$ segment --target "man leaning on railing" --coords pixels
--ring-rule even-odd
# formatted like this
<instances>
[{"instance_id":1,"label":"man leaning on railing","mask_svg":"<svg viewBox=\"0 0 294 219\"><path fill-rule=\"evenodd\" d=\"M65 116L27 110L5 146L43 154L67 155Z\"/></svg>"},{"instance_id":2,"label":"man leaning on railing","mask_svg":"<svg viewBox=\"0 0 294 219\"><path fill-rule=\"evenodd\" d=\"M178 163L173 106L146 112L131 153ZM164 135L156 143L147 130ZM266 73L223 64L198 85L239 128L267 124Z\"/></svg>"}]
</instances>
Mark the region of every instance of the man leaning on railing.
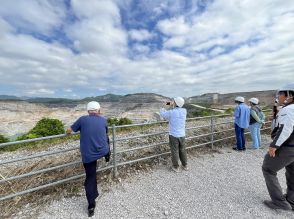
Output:
<instances>
[{"instance_id":1,"label":"man leaning on railing","mask_svg":"<svg viewBox=\"0 0 294 219\"><path fill-rule=\"evenodd\" d=\"M67 134L74 132L80 131L80 150L82 158L83 165L86 173L86 178L84 183L88 205L88 216L90 217L94 215L94 211L96 206L95 200L98 196L96 173L97 160L105 156L106 161L109 162L110 151L108 134L107 121L105 118L100 115L100 107L99 103L95 101L92 101L87 104L87 110L89 115L83 116L78 119L67 131Z\"/></svg>"}]
</instances>

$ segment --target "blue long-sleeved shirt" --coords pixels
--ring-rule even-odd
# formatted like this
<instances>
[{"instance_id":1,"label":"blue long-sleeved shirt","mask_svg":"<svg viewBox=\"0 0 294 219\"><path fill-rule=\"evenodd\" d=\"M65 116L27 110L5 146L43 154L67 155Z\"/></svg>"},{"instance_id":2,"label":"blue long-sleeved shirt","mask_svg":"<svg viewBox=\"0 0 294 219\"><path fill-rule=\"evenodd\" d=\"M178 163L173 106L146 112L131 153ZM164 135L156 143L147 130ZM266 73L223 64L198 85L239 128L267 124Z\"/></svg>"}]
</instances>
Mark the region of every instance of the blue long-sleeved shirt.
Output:
<instances>
[{"instance_id":1,"label":"blue long-sleeved shirt","mask_svg":"<svg viewBox=\"0 0 294 219\"><path fill-rule=\"evenodd\" d=\"M184 137L185 135L185 127L187 112L185 108L181 108L177 107L176 108L169 110L165 110L164 108L160 109L160 116L169 121L169 134L173 136L178 138L180 137Z\"/></svg>"},{"instance_id":2,"label":"blue long-sleeved shirt","mask_svg":"<svg viewBox=\"0 0 294 219\"><path fill-rule=\"evenodd\" d=\"M89 163L98 159L104 156L109 152L109 148L107 132L108 132L107 125L107 121L104 117L95 115L86 115L88 116L83 116L78 119L70 128L75 132L80 131L80 150L82 157L83 163Z\"/></svg>"},{"instance_id":3,"label":"blue long-sleeved shirt","mask_svg":"<svg viewBox=\"0 0 294 219\"><path fill-rule=\"evenodd\" d=\"M236 107L234 112L235 122L240 128L247 128L249 127L250 115L250 109L246 104L242 103L237 106Z\"/></svg>"}]
</instances>

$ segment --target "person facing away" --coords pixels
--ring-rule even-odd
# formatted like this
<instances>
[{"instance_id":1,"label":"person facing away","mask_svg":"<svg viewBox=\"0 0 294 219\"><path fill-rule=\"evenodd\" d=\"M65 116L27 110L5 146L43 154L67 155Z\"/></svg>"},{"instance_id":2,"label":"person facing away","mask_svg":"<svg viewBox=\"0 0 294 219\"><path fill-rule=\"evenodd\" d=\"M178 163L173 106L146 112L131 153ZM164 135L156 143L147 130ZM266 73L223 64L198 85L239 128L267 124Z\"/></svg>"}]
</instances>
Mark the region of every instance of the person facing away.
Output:
<instances>
[{"instance_id":1,"label":"person facing away","mask_svg":"<svg viewBox=\"0 0 294 219\"><path fill-rule=\"evenodd\" d=\"M244 129L249 127L250 110L248 106L244 103L245 101L244 97L239 96L235 98L235 103L238 105L235 107L234 116L234 121L236 140L236 147L232 148L235 150L240 151L246 150L245 142L246 144L245 138Z\"/></svg>"},{"instance_id":2,"label":"person facing away","mask_svg":"<svg viewBox=\"0 0 294 219\"><path fill-rule=\"evenodd\" d=\"M264 203L266 206L272 209L279 209L290 210L294 209L294 98L294 84L290 84L285 86L277 92L278 101L280 105L284 105L280 110L277 115L277 119L278 125L273 131L272 135L273 139L269 146L268 153L265 155L263 163L262 168L263 173L266 184L271 200L265 200ZM287 188L286 194L283 194L282 189L279 183L277 176L277 172L284 168L286 168L286 174L285 172Z\"/></svg>"},{"instance_id":3,"label":"person facing away","mask_svg":"<svg viewBox=\"0 0 294 219\"><path fill-rule=\"evenodd\" d=\"M67 134L74 132L80 131L80 149L82 160L86 175L86 178L84 184L87 199L88 203L88 216L90 217L94 215L94 211L96 206L95 200L99 195L97 187L96 170L97 160L104 157L108 163L109 159L110 151L108 133L107 120L100 115L100 105L97 101L92 101L87 104L88 115L83 116L76 120L72 126L67 130Z\"/></svg>"},{"instance_id":4,"label":"person facing away","mask_svg":"<svg viewBox=\"0 0 294 219\"><path fill-rule=\"evenodd\" d=\"M258 99L253 97L249 99L250 107L250 115L249 128L252 140L252 148L255 149L259 149L261 146L261 136L260 131L261 127L264 122L265 118L264 114L261 109L259 105L259 101Z\"/></svg>"},{"instance_id":5,"label":"person facing away","mask_svg":"<svg viewBox=\"0 0 294 219\"><path fill-rule=\"evenodd\" d=\"M187 112L185 108L182 108L184 104L184 99L181 97L176 97L170 102L166 102L165 105L170 105L171 109L167 110L163 108L160 109L160 116L165 119L169 121L169 143L171 151L172 166L172 170L176 172L179 172L179 164L178 160L180 160L183 168L184 170L188 170L187 161L187 157L185 143L185 127Z\"/></svg>"}]
</instances>

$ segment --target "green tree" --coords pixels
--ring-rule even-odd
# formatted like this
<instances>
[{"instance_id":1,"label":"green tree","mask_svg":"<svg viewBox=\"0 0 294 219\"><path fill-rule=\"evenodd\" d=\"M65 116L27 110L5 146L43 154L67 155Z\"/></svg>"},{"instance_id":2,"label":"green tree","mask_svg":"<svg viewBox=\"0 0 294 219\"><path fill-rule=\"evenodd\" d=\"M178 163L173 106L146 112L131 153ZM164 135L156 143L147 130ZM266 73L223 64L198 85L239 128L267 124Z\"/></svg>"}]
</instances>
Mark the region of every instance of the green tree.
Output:
<instances>
[{"instance_id":1,"label":"green tree","mask_svg":"<svg viewBox=\"0 0 294 219\"><path fill-rule=\"evenodd\" d=\"M4 143L9 141L9 139L4 136L5 135L0 134L0 143Z\"/></svg>"},{"instance_id":2,"label":"green tree","mask_svg":"<svg viewBox=\"0 0 294 219\"><path fill-rule=\"evenodd\" d=\"M31 139L34 138L49 136L61 134L65 134L64 125L60 120L56 119L44 118L37 122L36 126L27 133L18 137L17 140Z\"/></svg>"}]
</instances>

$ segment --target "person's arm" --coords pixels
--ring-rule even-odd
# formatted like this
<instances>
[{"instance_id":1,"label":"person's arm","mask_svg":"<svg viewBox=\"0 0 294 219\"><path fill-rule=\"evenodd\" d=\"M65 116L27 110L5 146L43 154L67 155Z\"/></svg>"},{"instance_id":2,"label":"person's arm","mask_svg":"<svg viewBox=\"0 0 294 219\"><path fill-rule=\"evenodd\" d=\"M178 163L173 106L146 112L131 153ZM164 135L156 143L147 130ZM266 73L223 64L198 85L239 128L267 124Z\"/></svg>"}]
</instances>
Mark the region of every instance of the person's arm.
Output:
<instances>
[{"instance_id":1,"label":"person's arm","mask_svg":"<svg viewBox=\"0 0 294 219\"><path fill-rule=\"evenodd\" d=\"M237 106L234 111L234 116L235 118L239 118L240 116L240 108L241 107Z\"/></svg>"},{"instance_id":2,"label":"person's arm","mask_svg":"<svg viewBox=\"0 0 294 219\"><path fill-rule=\"evenodd\" d=\"M255 120L256 121L261 124L264 122L262 121L261 121L257 114L255 110L250 110L250 114Z\"/></svg>"},{"instance_id":3,"label":"person's arm","mask_svg":"<svg viewBox=\"0 0 294 219\"><path fill-rule=\"evenodd\" d=\"M79 118L73 125L66 130L66 134L68 134L68 135L72 133L72 132L76 132L80 130L81 124L81 120L80 122L81 118Z\"/></svg>"},{"instance_id":4,"label":"person's arm","mask_svg":"<svg viewBox=\"0 0 294 219\"><path fill-rule=\"evenodd\" d=\"M294 122L293 116L290 112L284 111L286 112L282 112L279 116L279 127L276 135L272 143L270 144L269 151L270 156L274 157L275 156L275 152L290 136L293 132Z\"/></svg>"},{"instance_id":5,"label":"person's arm","mask_svg":"<svg viewBox=\"0 0 294 219\"><path fill-rule=\"evenodd\" d=\"M170 118L170 110L167 110L163 108L161 108L160 111L160 116L165 119L169 120Z\"/></svg>"}]
</instances>

